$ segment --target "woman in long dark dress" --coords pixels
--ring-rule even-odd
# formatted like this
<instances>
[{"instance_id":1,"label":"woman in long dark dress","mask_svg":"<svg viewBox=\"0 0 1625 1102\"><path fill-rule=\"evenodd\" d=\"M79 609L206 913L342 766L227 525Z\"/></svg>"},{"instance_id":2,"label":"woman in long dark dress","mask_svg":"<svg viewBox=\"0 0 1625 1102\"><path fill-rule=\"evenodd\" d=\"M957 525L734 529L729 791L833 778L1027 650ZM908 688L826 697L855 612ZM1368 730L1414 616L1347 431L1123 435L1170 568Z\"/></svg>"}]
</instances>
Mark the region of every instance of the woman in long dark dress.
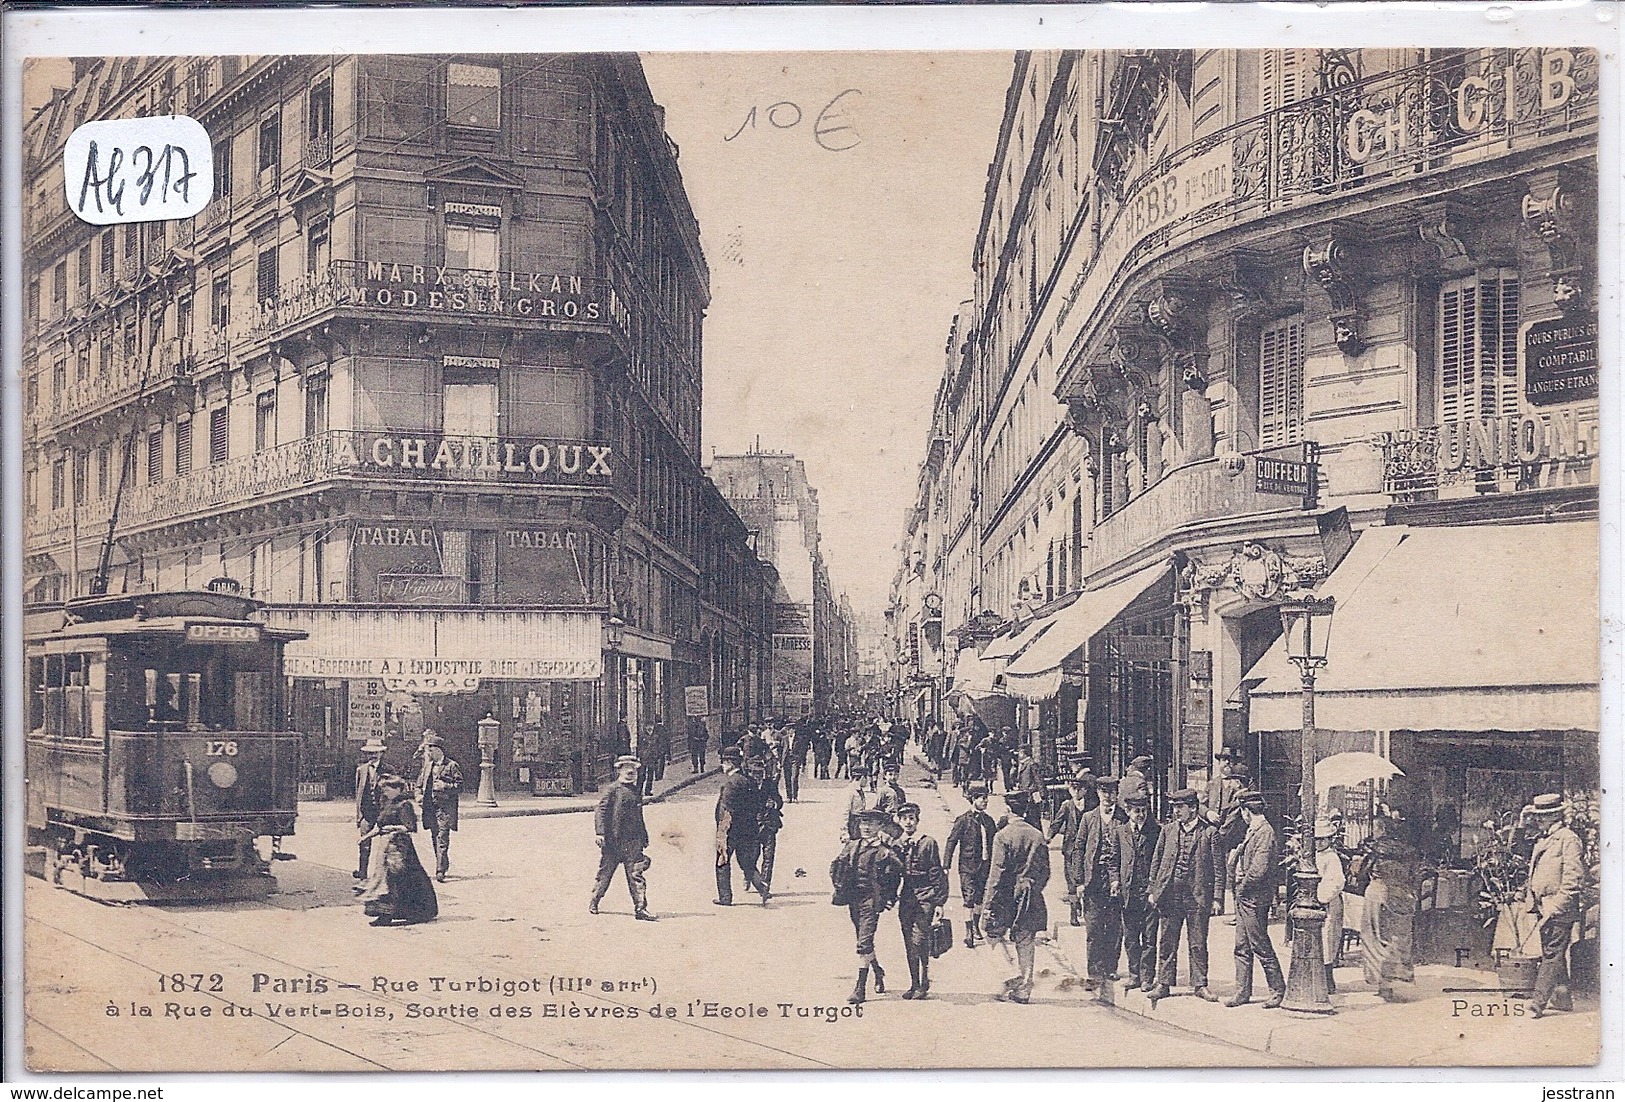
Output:
<instances>
[{"instance_id":1,"label":"woman in long dark dress","mask_svg":"<svg viewBox=\"0 0 1625 1102\"><path fill-rule=\"evenodd\" d=\"M399 776L382 779L379 785L383 802L375 826L368 836L381 839L384 843L373 847L369 880L360 895L366 914L373 916L373 926L408 925L434 920L438 912L438 902L432 881L420 861L411 837L419 825L414 805L405 795L405 783Z\"/></svg>"}]
</instances>

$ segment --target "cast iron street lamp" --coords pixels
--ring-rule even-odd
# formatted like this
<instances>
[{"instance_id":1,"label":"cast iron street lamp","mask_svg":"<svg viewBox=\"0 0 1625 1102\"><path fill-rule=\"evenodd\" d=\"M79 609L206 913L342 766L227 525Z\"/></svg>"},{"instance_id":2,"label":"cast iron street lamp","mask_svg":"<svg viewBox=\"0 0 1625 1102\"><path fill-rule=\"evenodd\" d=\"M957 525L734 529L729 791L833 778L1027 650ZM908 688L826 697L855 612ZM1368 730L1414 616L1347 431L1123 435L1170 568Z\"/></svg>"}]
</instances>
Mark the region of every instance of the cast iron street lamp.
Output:
<instances>
[{"instance_id":1,"label":"cast iron street lamp","mask_svg":"<svg viewBox=\"0 0 1625 1102\"><path fill-rule=\"evenodd\" d=\"M480 753L480 779L476 802L482 806L491 807L498 806L494 794L494 755L498 745L500 724L489 710L485 717L477 722L477 743Z\"/></svg>"},{"instance_id":2,"label":"cast iron street lamp","mask_svg":"<svg viewBox=\"0 0 1625 1102\"><path fill-rule=\"evenodd\" d=\"M1316 671L1325 665L1335 599L1307 597L1283 603L1280 608L1287 654L1300 670L1302 695L1300 822L1289 912L1292 922L1292 951L1284 1007L1298 1012L1333 1013L1326 985L1322 936L1327 914L1318 897L1319 878L1312 837L1318 814L1315 780L1315 729L1314 690Z\"/></svg>"}]
</instances>

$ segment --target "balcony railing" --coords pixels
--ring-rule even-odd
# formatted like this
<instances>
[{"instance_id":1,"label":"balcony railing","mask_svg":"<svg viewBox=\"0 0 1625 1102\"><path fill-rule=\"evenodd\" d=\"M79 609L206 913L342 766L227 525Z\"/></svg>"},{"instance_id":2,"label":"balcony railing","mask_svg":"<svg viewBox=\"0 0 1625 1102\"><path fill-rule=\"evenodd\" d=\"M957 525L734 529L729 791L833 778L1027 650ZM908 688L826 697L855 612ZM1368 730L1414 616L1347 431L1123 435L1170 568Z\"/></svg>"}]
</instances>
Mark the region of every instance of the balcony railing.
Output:
<instances>
[{"instance_id":1,"label":"balcony railing","mask_svg":"<svg viewBox=\"0 0 1625 1102\"><path fill-rule=\"evenodd\" d=\"M1383 489L1397 504L1593 483L1596 478L1595 460L1599 446L1597 411L1593 408L1538 414L1484 418L1379 434L1374 441L1383 454Z\"/></svg>"},{"instance_id":2,"label":"balcony railing","mask_svg":"<svg viewBox=\"0 0 1625 1102\"><path fill-rule=\"evenodd\" d=\"M1303 512L1303 493L1266 492L1258 487L1268 481L1260 478L1258 463L1282 457L1280 448L1262 452L1216 457L1176 468L1096 525L1089 538L1086 573L1091 574L1123 561L1179 530L1204 523L1263 513Z\"/></svg>"},{"instance_id":3,"label":"balcony railing","mask_svg":"<svg viewBox=\"0 0 1625 1102\"><path fill-rule=\"evenodd\" d=\"M1598 64L1595 50L1528 48L1477 51L1359 80L1243 121L1190 143L1120 184L1121 201L1093 251L1067 289L1057 320L1066 327L1090 325L1112 308L1116 291L1148 257L1283 211L1334 200L1595 131L1599 117ZM1127 145L1115 157L1118 164L1133 160Z\"/></svg>"},{"instance_id":4,"label":"balcony railing","mask_svg":"<svg viewBox=\"0 0 1625 1102\"><path fill-rule=\"evenodd\" d=\"M308 168L322 168L328 165L331 160L332 152L332 137L330 133L312 135L305 144L304 163Z\"/></svg>"},{"instance_id":5,"label":"balcony railing","mask_svg":"<svg viewBox=\"0 0 1625 1102\"><path fill-rule=\"evenodd\" d=\"M334 430L207 466L152 484L127 484L120 516L120 531L193 517L343 480L385 481L425 491L536 487L616 491L627 497L635 491L635 471L609 446L592 442L522 437L472 437L426 433ZM82 539L107 522L112 494L104 498L28 515L23 523L26 542L63 539L76 522Z\"/></svg>"},{"instance_id":6,"label":"balcony railing","mask_svg":"<svg viewBox=\"0 0 1625 1102\"><path fill-rule=\"evenodd\" d=\"M164 340L152 348L150 360L144 355L121 356L116 359L109 372L70 383L66 388L38 406L33 414L36 423L42 425L59 425L92 415L101 410L114 407L139 393L151 394L170 384L189 381L192 361L182 340Z\"/></svg>"}]
</instances>

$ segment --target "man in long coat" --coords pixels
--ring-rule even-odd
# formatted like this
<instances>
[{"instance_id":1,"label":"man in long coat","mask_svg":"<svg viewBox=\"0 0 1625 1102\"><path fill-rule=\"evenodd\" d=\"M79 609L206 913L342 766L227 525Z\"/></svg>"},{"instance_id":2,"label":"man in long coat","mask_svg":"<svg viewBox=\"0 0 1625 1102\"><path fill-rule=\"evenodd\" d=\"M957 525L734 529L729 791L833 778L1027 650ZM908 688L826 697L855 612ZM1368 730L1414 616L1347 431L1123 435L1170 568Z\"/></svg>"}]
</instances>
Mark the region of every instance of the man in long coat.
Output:
<instances>
[{"instance_id":1,"label":"man in long coat","mask_svg":"<svg viewBox=\"0 0 1625 1102\"><path fill-rule=\"evenodd\" d=\"M352 876L360 882L368 878L372 840L372 835L381 805L380 779L383 774L381 764L385 744L376 736L366 741L361 748L364 757L357 766L355 785L355 821L360 839L358 843L358 865Z\"/></svg>"},{"instance_id":2,"label":"man in long coat","mask_svg":"<svg viewBox=\"0 0 1625 1102\"><path fill-rule=\"evenodd\" d=\"M736 861L743 875L747 888L757 891L765 907L770 893L758 870L760 847L760 788L741 772L742 756L737 747L729 747L720 755L724 774L715 809L716 833L716 906L730 906L733 902L731 864Z\"/></svg>"},{"instance_id":3,"label":"man in long coat","mask_svg":"<svg viewBox=\"0 0 1625 1102\"><path fill-rule=\"evenodd\" d=\"M1157 916L1149 901L1149 891L1152 860L1159 836L1159 825L1149 810L1150 796L1142 791L1124 800L1128 821L1117 825L1112 857L1112 877L1118 884L1122 910L1123 943L1129 977L1128 988L1152 989L1155 984L1156 960Z\"/></svg>"},{"instance_id":4,"label":"man in long coat","mask_svg":"<svg viewBox=\"0 0 1625 1102\"><path fill-rule=\"evenodd\" d=\"M444 740L436 734L426 738L424 765L417 784L423 826L431 834L436 860L435 880L444 882L449 869L449 848L451 833L459 828L459 796L463 781L458 764L444 753Z\"/></svg>"},{"instance_id":5,"label":"man in long coat","mask_svg":"<svg viewBox=\"0 0 1625 1102\"><path fill-rule=\"evenodd\" d=\"M1076 848L1078 833L1086 813L1099 805L1095 789L1096 779L1091 772L1084 770L1076 774L1068 785L1072 796L1063 803L1050 821L1046 837L1047 842L1060 836L1063 867L1070 912L1070 924L1075 927L1082 925L1082 913L1076 877L1077 865L1071 858Z\"/></svg>"},{"instance_id":6,"label":"man in long coat","mask_svg":"<svg viewBox=\"0 0 1625 1102\"><path fill-rule=\"evenodd\" d=\"M1217 1000L1208 989L1208 930L1210 917L1219 913L1217 898L1224 870L1216 858L1214 829L1198 813L1197 794L1187 787L1169 796L1174 818L1162 828L1152 859L1148 899L1158 919L1156 986L1148 993L1153 1002L1168 996L1177 979L1177 958L1181 929L1185 930L1191 984L1197 997L1210 1002Z\"/></svg>"},{"instance_id":7,"label":"man in long coat","mask_svg":"<svg viewBox=\"0 0 1625 1102\"><path fill-rule=\"evenodd\" d=\"M651 863L645 852L649 842L637 777L642 764L638 757L627 755L615 760L616 780L606 790L597 807L595 815L595 838L600 851L600 860L589 908L590 913L596 914L617 868L623 868L636 919L652 922L656 918L648 909L646 873Z\"/></svg>"},{"instance_id":8,"label":"man in long coat","mask_svg":"<svg viewBox=\"0 0 1625 1102\"><path fill-rule=\"evenodd\" d=\"M991 863L992 845L997 829L993 819L986 812L990 793L985 785L973 784L969 789L970 808L956 819L947 838L943 862L945 866L952 865L957 850L962 899L967 912L965 942L966 948L974 948L979 934L978 915L983 899Z\"/></svg>"},{"instance_id":9,"label":"man in long coat","mask_svg":"<svg viewBox=\"0 0 1625 1102\"><path fill-rule=\"evenodd\" d=\"M1006 798L1011 814L995 836L986 895L981 914L982 926L989 937L1000 942L1017 973L1006 981L998 998L1024 1004L1030 1000L1033 984L1036 934L1049 926L1043 893L1050 876L1049 852L1042 833L1022 816L1027 810L1027 800L1017 793Z\"/></svg>"}]
</instances>

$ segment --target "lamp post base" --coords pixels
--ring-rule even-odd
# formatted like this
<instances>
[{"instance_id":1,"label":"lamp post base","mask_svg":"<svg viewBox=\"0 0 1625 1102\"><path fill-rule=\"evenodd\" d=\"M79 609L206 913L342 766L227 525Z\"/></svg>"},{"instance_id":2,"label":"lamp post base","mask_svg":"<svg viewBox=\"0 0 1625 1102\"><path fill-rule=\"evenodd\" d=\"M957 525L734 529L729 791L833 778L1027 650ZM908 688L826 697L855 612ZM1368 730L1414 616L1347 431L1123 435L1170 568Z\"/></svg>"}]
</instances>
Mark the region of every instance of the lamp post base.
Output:
<instances>
[{"instance_id":1,"label":"lamp post base","mask_svg":"<svg viewBox=\"0 0 1625 1102\"><path fill-rule=\"evenodd\" d=\"M1329 1014L1335 1012L1327 990L1322 937L1327 915L1325 908L1318 902L1319 872L1298 869L1293 872L1293 900L1289 912L1292 922L1292 942L1286 995L1282 1005L1285 1009L1305 1013Z\"/></svg>"},{"instance_id":2,"label":"lamp post base","mask_svg":"<svg viewBox=\"0 0 1625 1102\"><path fill-rule=\"evenodd\" d=\"M497 807L497 802L494 795L494 762L490 760L482 760L480 767L480 780L475 802L479 805L487 807Z\"/></svg>"}]
</instances>

